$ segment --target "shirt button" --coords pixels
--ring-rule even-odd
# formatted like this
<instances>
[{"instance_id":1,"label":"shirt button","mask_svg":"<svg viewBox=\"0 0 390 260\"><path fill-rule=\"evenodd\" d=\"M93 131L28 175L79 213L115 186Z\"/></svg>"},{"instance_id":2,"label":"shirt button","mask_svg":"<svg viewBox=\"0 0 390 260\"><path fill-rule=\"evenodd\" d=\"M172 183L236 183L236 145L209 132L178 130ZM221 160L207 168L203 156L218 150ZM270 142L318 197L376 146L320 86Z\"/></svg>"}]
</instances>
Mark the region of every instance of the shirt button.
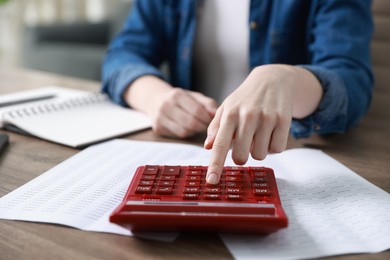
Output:
<instances>
[{"instance_id":1,"label":"shirt button","mask_svg":"<svg viewBox=\"0 0 390 260\"><path fill-rule=\"evenodd\" d=\"M250 28L253 30L257 29L258 25L255 21L251 21L250 24Z\"/></svg>"},{"instance_id":2,"label":"shirt button","mask_svg":"<svg viewBox=\"0 0 390 260\"><path fill-rule=\"evenodd\" d=\"M315 124L314 126L314 130L318 131L319 129L320 131L321 127L319 124Z\"/></svg>"}]
</instances>

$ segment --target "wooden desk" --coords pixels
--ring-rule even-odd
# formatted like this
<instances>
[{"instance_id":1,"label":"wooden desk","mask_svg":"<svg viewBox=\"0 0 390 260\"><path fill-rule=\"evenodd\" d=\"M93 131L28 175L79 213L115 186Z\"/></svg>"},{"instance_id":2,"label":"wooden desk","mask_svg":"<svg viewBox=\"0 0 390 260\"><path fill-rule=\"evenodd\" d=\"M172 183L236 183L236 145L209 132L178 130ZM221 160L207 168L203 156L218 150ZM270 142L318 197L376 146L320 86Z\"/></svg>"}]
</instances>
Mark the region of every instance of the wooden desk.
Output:
<instances>
[{"instance_id":1,"label":"wooden desk","mask_svg":"<svg viewBox=\"0 0 390 260\"><path fill-rule=\"evenodd\" d=\"M156 259L229 259L233 258L217 235L203 235L183 234L173 243L166 243L139 239L116 235L81 231L76 229L56 225L25 222L0 220L0 259ZM375 95L372 110L357 128L344 135L336 135L325 137L314 136L308 139L298 140L289 139L289 148L298 147L312 147L321 149L385 191L390 192L390 115L389 109L390 91L383 90ZM77 150L33 138L12 133L10 133L10 145L0 157L0 197L10 192L78 152ZM55 85L96 91L101 87L98 82L87 81L39 72L16 69L8 70L0 69L0 94L49 85ZM390 251L376 254L363 254L331 257L327 259L390 259ZM163 141L174 141L155 136L151 131L145 131L140 133L128 136L129 139ZM195 138L184 142L198 144L202 144L202 138Z\"/></svg>"}]
</instances>

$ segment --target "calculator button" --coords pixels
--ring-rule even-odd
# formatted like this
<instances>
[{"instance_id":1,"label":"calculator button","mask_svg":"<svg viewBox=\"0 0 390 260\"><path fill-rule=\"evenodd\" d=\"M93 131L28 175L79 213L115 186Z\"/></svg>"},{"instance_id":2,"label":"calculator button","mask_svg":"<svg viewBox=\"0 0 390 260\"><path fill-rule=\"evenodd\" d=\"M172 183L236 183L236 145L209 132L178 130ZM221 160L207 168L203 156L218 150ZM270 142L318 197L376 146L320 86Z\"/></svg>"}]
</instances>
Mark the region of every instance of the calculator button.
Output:
<instances>
[{"instance_id":1,"label":"calculator button","mask_svg":"<svg viewBox=\"0 0 390 260\"><path fill-rule=\"evenodd\" d=\"M240 188L226 188L226 193L231 194L240 194L242 193L242 189Z\"/></svg>"},{"instance_id":2,"label":"calculator button","mask_svg":"<svg viewBox=\"0 0 390 260\"><path fill-rule=\"evenodd\" d=\"M180 166L163 166L162 173L162 175L179 176L180 174Z\"/></svg>"},{"instance_id":3,"label":"calculator button","mask_svg":"<svg viewBox=\"0 0 390 260\"><path fill-rule=\"evenodd\" d=\"M140 180L138 185L141 186L152 186L154 184L154 180Z\"/></svg>"},{"instance_id":4,"label":"calculator button","mask_svg":"<svg viewBox=\"0 0 390 260\"><path fill-rule=\"evenodd\" d=\"M241 182L226 182L226 187L241 187Z\"/></svg>"},{"instance_id":5,"label":"calculator button","mask_svg":"<svg viewBox=\"0 0 390 260\"><path fill-rule=\"evenodd\" d=\"M203 166L188 166L188 170L191 171L202 171L203 170Z\"/></svg>"},{"instance_id":6,"label":"calculator button","mask_svg":"<svg viewBox=\"0 0 390 260\"><path fill-rule=\"evenodd\" d=\"M187 179L189 181L200 181L201 180L201 176L187 176L186 180Z\"/></svg>"},{"instance_id":7,"label":"calculator button","mask_svg":"<svg viewBox=\"0 0 390 260\"><path fill-rule=\"evenodd\" d=\"M175 180L176 177L175 176L165 175L163 176L161 176L160 180L166 181Z\"/></svg>"},{"instance_id":8,"label":"calculator button","mask_svg":"<svg viewBox=\"0 0 390 260\"><path fill-rule=\"evenodd\" d=\"M280 207L280 201L275 183L275 177L272 169L260 167L225 167L222 173L219 184L213 185L205 182L207 166L146 165L138 167L125 198L127 204L121 206L120 212L116 211L109 217L112 221L134 227L134 231L152 231L165 230L186 230L188 225L190 231L197 230L218 231L231 228L235 232L240 231L244 232L248 231L263 232L267 233L287 225L287 219ZM267 219L264 223L259 220L263 218ZM168 221L161 221L162 217Z\"/></svg>"},{"instance_id":9,"label":"calculator button","mask_svg":"<svg viewBox=\"0 0 390 260\"><path fill-rule=\"evenodd\" d=\"M200 186L200 182L198 181L186 181L185 186L188 187L198 187Z\"/></svg>"},{"instance_id":10,"label":"calculator button","mask_svg":"<svg viewBox=\"0 0 390 260\"><path fill-rule=\"evenodd\" d=\"M140 194L148 194L152 192L152 186L138 186L136 189L135 193Z\"/></svg>"},{"instance_id":11,"label":"calculator button","mask_svg":"<svg viewBox=\"0 0 390 260\"><path fill-rule=\"evenodd\" d=\"M249 170L252 171L264 171L268 169L264 167L263 167L249 167Z\"/></svg>"},{"instance_id":12,"label":"calculator button","mask_svg":"<svg viewBox=\"0 0 390 260\"><path fill-rule=\"evenodd\" d=\"M157 194L172 194L173 192L173 188L171 187L158 187L156 191Z\"/></svg>"},{"instance_id":13,"label":"calculator button","mask_svg":"<svg viewBox=\"0 0 390 260\"><path fill-rule=\"evenodd\" d=\"M204 190L205 193L219 193L221 192L221 188L219 187L205 187Z\"/></svg>"},{"instance_id":14,"label":"calculator button","mask_svg":"<svg viewBox=\"0 0 390 260\"><path fill-rule=\"evenodd\" d=\"M239 171L226 171L226 176L240 176L243 174Z\"/></svg>"},{"instance_id":15,"label":"calculator button","mask_svg":"<svg viewBox=\"0 0 390 260\"><path fill-rule=\"evenodd\" d=\"M268 184L266 183L254 183L253 182L252 187L257 188L264 188L268 187Z\"/></svg>"},{"instance_id":16,"label":"calculator button","mask_svg":"<svg viewBox=\"0 0 390 260\"><path fill-rule=\"evenodd\" d=\"M270 190L266 188L254 188L253 190L253 194L257 196L260 195L260 196L263 195L263 196L266 195L270 195Z\"/></svg>"},{"instance_id":17,"label":"calculator button","mask_svg":"<svg viewBox=\"0 0 390 260\"><path fill-rule=\"evenodd\" d=\"M254 178L262 178L266 177L266 173L263 171L254 171L256 172L251 172L251 177Z\"/></svg>"},{"instance_id":18,"label":"calculator button","mask_svg":"<svg viewBox=\"0 0 390 260\"><path fill-rule=\"evenodd\" d=\"M156 179L156 175L142 175L141 180L155 180Z\"/></svg>"},{"instance_id":19,"label":"calculator button","mask_svg":"<svg viewBox=\"0 0 390 260\"><path fill-rule=\"evenodd\" d=\"M198 199L199 197L200 196L196 193L185 193L182 195L183 199Z\"/></svg>"},{"instance_id":20,"label":"calculator button","mask_svg":"<svg viewBox=\"0 0 390 260\"><path fill-rule=\"evenodd\" d=\"M257 183L262 183L267 182L267 178L263 177L254 177L253 179L252 177L252 182Z\"/></svg>"},{"instance_id":21,"label":"calculator button","mask_svg":"<svg viewBox=\"0 0 390 260\"><path fill-rule=\"evenodd\" d=\"M263 177L253 177L252 180L252 182L258 183L267 182L268 181L267 178Z\"/></svg>"},{"instance_id":22,"label":"calculator button","mask_svg":"<svg viewBox=\"0 0 390 260\"><path fill-rule=\"evenodd\" d=\"M204 198L210 200L217 200L221 199L220 194L204 194Z\"/></svg>"},{"instance_id":23,"label":"calculator button","mask_svg":"<svg viewBox=\"0 0 390 260\"><path fill-rule=\"evenodd\" d=\"M205 187L220 187L221 183L222 185L223 180L221 179L219 183L215 184L213 184L205 182L205 185L204 183Z\"/></svg>"},{"instance_id":24,"label":"calculator button","mask_svg":"<svg viewBox=\"0 0 390 260\"><path fill-rule=\"evenodd\" d=\"M161 181L157 184L160 186L165 186L166 187L173 186L174 182L175 181Z\"/></svg>"},{"instance_id":25,"label":"calculator button","mask_svg":"<svg viewBox=\"0 0 390 260\"><path fill-rule=\"evenodd\" d=\"M241 180L243 179L239 176L226 176L226 181L233 182L243 181Z\"/></svg>"},{"instance_id":26,"label":"calculator button","mask_svg":"<svg viewBox=\"0 0 390 260\"><path fill-rule=\"evenodd\" d=\"M190 170L185 174L188 176L202 176L202 174L203 176L202 171L194 170Z\"/></svg>"},{"instance_id":27,"label":"calculator button","mask_svg":"<svg viewBox=\"0 0 390 260\"><path fill-rule=\"evenodd\" d=\"M227 194L226 197L228 200L242 200L242 195L238 194Z\"/></svg>"},{"instance_id":28,"label":"calculator button","mask_svg":"<svg viewBox=\"0 0 390 260\"><path fill-rule=\"evenodd\" d=\"M144 167L143 174L146 175L156 175L158 171L158 166L154 166L148 165Z\"/></svg>"},{"instance_id":29,"label":"calculator button","mask_svg":"<svg viewBox=\"0 0 390 260\"><path fill-rule=\"evenodd\" d=\"M225 167L226 171L241 171L244 169L242 167L234 166L227 166Z\"/></svg>"},{"instance_id":30,"label":"calculator button","mask_svg":"<svg viewBox=\"0 0 390 260\"><path fill-rule=\"evenodd\" d=\"M198 187L184 187L183 192L184 193L198 193L200 192L200 188Z\"/></svg>"}]
</instances>

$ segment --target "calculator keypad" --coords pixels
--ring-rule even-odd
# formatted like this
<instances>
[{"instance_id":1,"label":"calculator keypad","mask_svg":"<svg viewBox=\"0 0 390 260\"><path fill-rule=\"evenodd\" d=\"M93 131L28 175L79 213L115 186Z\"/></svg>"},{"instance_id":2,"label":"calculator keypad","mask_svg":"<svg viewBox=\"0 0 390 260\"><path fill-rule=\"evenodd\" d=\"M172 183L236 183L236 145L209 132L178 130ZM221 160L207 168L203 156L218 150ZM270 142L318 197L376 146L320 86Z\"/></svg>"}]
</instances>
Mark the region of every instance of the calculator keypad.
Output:
<instances>
[{"instance_id":1,"label":"calculator keypad","mask_svg":"<svg viewBox=\"0 0 390 260\"><path fill-rule=\"evenodd\" d=\"M215 185L208 184L206 180L207 166L170 166L146 165L138 168L135 174L123 201L110 216L110 221L120 224L134 232L141 231L171 231L178 230L201 231L223 231L239 233L243 232L248 233L267 234L286 227L288 223L287 218L282 208L272 168L262 167L224 167L219 183Z\"/></svg>"},{"instance_id":2,"label":"calculator keypad","mask_svg":"<svg viewBox=\"0 0 390 260\"><path fill-rule=\"evenodd\" d=\"M163 166L147 165L141 170L137 184L134 189L134 194L143 195L143 199L148 199L148 195L156 199L157 195L172 195L169 197L162 196L157 198L163 200L171 200L175 198L186 200L209 200L238 201L242 200L261 201L268 200L263 197L269 197L273 194L267 181L267 174L273 173L271 169L263 167L225 167L218 185L207 184L206 179L207 166Z\"/></svg>"}]
</instances>

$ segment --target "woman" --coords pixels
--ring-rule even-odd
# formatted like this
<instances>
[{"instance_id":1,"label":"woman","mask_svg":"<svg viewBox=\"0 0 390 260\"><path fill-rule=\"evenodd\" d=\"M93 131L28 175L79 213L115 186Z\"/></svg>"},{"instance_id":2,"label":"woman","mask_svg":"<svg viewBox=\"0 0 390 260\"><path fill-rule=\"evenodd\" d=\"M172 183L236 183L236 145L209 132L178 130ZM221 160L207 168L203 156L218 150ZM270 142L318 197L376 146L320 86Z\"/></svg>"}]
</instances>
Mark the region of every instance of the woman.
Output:
<instances>
[{"instance_id":1,"label":"woman","mask_svg":"<svg viewBox=\"0 0 390 260\"><path fill-rule=\"evenodd\" d=\"M250 153L253 158L261 160L269 153L281 152L285 149L289 132L295 137L306 137L313 133L323 134L344 132L356 124L368 109L371 98L373 83L370 60L370 41L373 29L370 0L298 0L294 1L274 0L185 0L136 0L123 29L110 45L103 67L103 90L109 94L115 102L143 111L152 118L154 131L160 135L184 138L206 130L208 131L205 147L212 150L207 179L208 183L218 183L228 150L232 146L232 157L235 163L244 165ZM169 67L169 75L165 76L158 68L166 61Z\"/></svg>"}]
</instances>

